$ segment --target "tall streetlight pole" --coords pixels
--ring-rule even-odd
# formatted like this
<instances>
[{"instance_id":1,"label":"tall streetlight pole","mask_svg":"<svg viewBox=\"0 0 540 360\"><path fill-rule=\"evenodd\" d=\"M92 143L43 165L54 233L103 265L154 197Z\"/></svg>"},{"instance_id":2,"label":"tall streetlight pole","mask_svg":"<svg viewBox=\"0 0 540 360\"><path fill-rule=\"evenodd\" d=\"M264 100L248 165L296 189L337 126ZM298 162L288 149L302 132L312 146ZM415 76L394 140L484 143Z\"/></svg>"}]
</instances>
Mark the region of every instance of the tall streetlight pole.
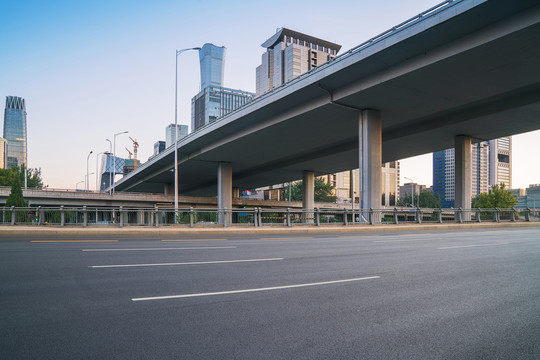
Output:
<instances>
[{"instance_id":1,"label":"tall streetlight pole","mask_svg":"<svg viewBox=\"0 0 540 360\"><path fill-rule=\"evenodd\" d=\"M109 170L109 195L112 195L112 174ZM110 145L110 149L109 154L112 154L112 144L111 140L107 139L105 140L108 141ZM108 160L106 163L106 168L108 164Z\"/></svg>"},{"instance_id":2,"label":"tall streetlight pole","mask_svg":"<svg viewBox=\"0 0 540 360\"><path fill-rule=\"evenodd\" d=\"M90 152L87 157L87 170L85 180L85 190L88 191L89 189L89 177L88 179L89 174L89 170L88 165L89 167L89 158L93 151L90 151Z\"/></svg>"},{"instance_id":3,"label":"tall streetlight pole","mask_svg":"<svg viewBox=\"0 0 540 360\"><path fill-rule=\"evenodd\" d=\"M177 114L178 92L178 56L182 53L186 51L193 50L201 50L201 47L196 47L192 48L188 48L175 51L175 113L175 129L174 127L175 135L175 140L174 163L174 183L175 201L174 199L175 207L175 223L178 216L178 135Z\"/></svg>"},{"instance_id":4,"label":"tall streetlight pole","mask_svg":"<svg viewBox=\"0 0 540 360\"><path fill-rule=\"evenodd\" d=\"M78 185L85 182L84 180L82 181L81 181L77 183L76 184L76 192L78 189Z\"/></svg>"},{"instance_id":5,"label":"tall streetlight pole","mask_svg":"<svg viewBox=\"0 0 540 360\"><path fill-rule=\"evenodd\" d=\"M116 157L115 152L115 145L116 137L119 135L124 134L129 132L127 131L123 131L125 132L121 132L114 134L113 141L113 167L112 186L112 193L114 194L115 190L114 188L116 171L115 162Z\"/></svg>"},{"instance_id":6,"label":"tall streetlight pole","mask_svg":"<svg viewBox=\"0 0 540 360\"><path fill-rule=\"evenodd\" d=\"M412 206L414 209L414 204L415 190L415 186L414 182L411 178L405 177L404 178L409 180L411 181L412 189Z\"/></svg>"},{"instance_id":7,"label":"tall streetlight pole","mask_svg":"<svg viewBox=\"0 0 540 360\"><path fill-rule=\"evenodd\" d=\"M109 155L110 153L106 151L102 152L101 152L96 155L96 169L95 173L96 177L96 192L99 192L98 179L98 173L99 175L98 167L99 155L105 154Z\"/></svg>"}]
</instances>

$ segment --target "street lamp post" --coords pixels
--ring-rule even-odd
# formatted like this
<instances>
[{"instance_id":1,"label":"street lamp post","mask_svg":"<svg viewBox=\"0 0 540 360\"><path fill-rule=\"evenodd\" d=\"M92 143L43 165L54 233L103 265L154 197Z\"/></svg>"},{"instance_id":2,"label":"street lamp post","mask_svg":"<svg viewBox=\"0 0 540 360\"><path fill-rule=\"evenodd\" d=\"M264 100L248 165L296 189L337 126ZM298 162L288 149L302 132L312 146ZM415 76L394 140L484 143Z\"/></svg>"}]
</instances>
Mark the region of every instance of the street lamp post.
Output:
<instances>
[{"instance_id":1,"label":"street lamp post","mask_svg":"<svg viewBox=\"0 0 540 360\"><path fill-rule=\"evenodd\" d=\"M109 170L109 195L112 195L111 188L112 190L112 174ZM108 141L110 145L110 149L109 154L112 154L112 144L111 140L107 139L105 140ZM106 163L106 168L108 164L108 160Z\"/></svg>"},{"instance_id":2,"label":"street lamp post","mask_svg":"<svg viewBox=\"0 0 540 360\"><path fill-rule=\"evenodd\" d=\"M414 182L411 178L405 177L404 178L411 181L412 191L412 206L414 209L414 204L415 190L415 186ZM418 205L419 207L419 202Z\"/></svg>"},{"instance_id":3,"label":"street lamp post","mask_svg":"<svg viewBox=\"0 0 540 360\"><path fill-rule=\"evenodd\" d=\"M82 181L81 181L77 183L76 184L76 192L78 189L78 185L85 182L84 180Z\"/></svg>"},{"instance_id":4,"label":"street lamp post","mask_svg":"<svg viewBox=\"0 0 540 360\"><path fill-rule=\"evenodd\" d=\"M88 191L89 189L89 177L88 179L89 173L89 168L88 170L89 162L89 158L93 151L90 151L90 152L87 157L87 170L85 180L85 190Z\"/></svg>"},{"instance_id":5,"label":"street lamp post","mask_svg":"<svg viewBox=\"0 0 540 360\"><path fill-rule=\"evenodd\" d=\"M127 131L123 131L125 132L121 132L114 134L113 141L113 166L112 185L112 194L114 194L115 190L114 188L116 171L115 162L116 158L115 151L115 145L116 137L119 135L124 134L129 132Z\"/></svg>"},{"instance_id":6,"label":"street lamp post","mask_svg":"<svg viewBox=\"0 0 540 360\"><path fill-rule=\"evenodd\" d=\"M95 173L96 177L96 192L100 192L97 190L99 189L98 182L98 176L99 172L98 167L99 155L106 154L108 156L110 153L106 151L102 152L101 152L96 155L96 169Z\"/></svg>"},{"instance_id":7,"label":"street lamp post","mask_svg":"<svg viewBox=\"0 0 540 360\"><path fill-rule=\"evenodd\" d=\"M174 178L175 206L175 223L178 216L178 135L177 118L178 86L178 56L182 53L186 51L193 50L202 50L198 46L193 48L188 48L175 51L175 113L175 129L174 127L175 135L175 140L174 163Z\"/></svg>"}]
</instances>

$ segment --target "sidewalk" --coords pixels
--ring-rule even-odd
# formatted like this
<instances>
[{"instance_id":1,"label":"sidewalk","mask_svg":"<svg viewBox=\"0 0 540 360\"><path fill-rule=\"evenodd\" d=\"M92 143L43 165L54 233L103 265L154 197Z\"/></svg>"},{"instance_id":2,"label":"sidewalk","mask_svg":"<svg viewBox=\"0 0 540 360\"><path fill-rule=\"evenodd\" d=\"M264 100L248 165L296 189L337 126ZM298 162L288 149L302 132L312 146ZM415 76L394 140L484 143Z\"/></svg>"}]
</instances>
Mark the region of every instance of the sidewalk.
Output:
<instances>
[{"instance_id":1,"label":"sidewalk","mask_svg":"<svg viewBox=\"0 0 540 360\"><path fill-rule=\"evenodd\" d=\"M444 230L507 228L524 228L529 227L540 228L540 222L518 222L491 223L471 223L457 224L453 223L433 224L365 225L344 225L320 226L300 225L289 227L279 225L258 227L250 226L236 226L222 227L218 226L193 228L181 226L175 227L171 226L167 227L127 226L122 228L106 226L70 227L44 226L27 226L21 225L0 227L0 240L3 236L46 235L135 235L175 235L180 234L185 235L210 234L269 234L342 233L400 231Z\"/></svg>"}]
</instances>

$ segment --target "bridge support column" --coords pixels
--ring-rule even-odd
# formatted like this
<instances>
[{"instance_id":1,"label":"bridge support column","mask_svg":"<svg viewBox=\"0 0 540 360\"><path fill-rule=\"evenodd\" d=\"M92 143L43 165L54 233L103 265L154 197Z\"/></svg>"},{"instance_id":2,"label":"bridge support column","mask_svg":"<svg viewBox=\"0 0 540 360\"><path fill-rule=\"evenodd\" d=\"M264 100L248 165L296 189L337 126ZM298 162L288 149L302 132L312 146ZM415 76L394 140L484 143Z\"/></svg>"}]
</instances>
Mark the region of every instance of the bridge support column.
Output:
<instances>
[{"instance_id":1,"label":"bridge support column","mask_svg":"<svg viewBox=\"0 0 540 360\"><path fill-rule=\"evenodd\" d=\"M302 196L302 201L305 219L305 223L313 223L313 213L308 211L314 209L314 172L310 171L303 171Z\"/></svg>"},{"instance_id":2,"label":"bridge support column","mask_svg":"<svg viewBox=\"0 0 540 360\"><path fill-rule=\"evenodd\" d=\"M471 138L463 135L458 135L455 139L455 208L469 209L471 208L472 188L472 155Z\"/></svg>"},{"instance_id":3,"label":"bridge support column","mask_svg":"<svg viewBox=\"0 0 540 360\"><path fill-rule=\"evenodd\" d=\"M225 163L220 163L218 166L218 210L222 210L219 213L219 224L227 225L231 223L231 214L223 211L232 209L232 168L231 164Z\"/></svg>"},{"instance_id":4,"label":"bridge support column","mask_svg":"<svg viewBox=\"0 0 540 360\"><path fill-rule=\"evenodd\" d=\"M240 192L238 187L233 187L232 190L232 195L234 199L239 199L240 197Z\"/></svg>"},{"instance_id":5,"label":"bridge support column","mask_svg":"<svg viewBox=\"0 0 540 360\"><path fill-rule=\"evenodd\" d=\"M164 184L164 195L174 195L174 185L172 184Z\"/></svg>"},{"instance_id":6,"label":"bridge support column","mask_svg":"<svg viewBox=\"0 0 540 360\"><path fill-rule=\"evenodd\" d=\"M367 216L369 209L381 209L381 181L382 177L381 173L382 161L382 124L380 112L375 110L368 110L361 111L359 122L359 158L360 180L359 206L362 212L359 217L361 222L367 221ZM373 222L377 222L376 218Z\"/></svg>"}]
</instances>

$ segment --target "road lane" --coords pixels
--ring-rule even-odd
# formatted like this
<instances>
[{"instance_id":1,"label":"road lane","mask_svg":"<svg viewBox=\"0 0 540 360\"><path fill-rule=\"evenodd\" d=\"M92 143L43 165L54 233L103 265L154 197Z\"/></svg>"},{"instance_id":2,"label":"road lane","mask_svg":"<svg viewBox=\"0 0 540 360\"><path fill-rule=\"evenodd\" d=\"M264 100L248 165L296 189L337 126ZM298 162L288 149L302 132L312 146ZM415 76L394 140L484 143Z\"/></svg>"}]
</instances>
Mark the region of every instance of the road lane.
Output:
<instances>
[{"instance_id":1,"label":"road lane","mask_svg":"<svg viewBox=\"0 0 540 360\"><path fill-rule=\"evenodd\" d=\"M406 359L447 358L471 359L486 358L536 359L540 357L539 333L540 295L540 230L484 231L364 235L342 238L337 235L327 234L276 241L253 236L227 236L226 244L235 248L211 248L213 242L197 242L198 249L183 251L173 249L160 238L119 238L117 243L98 244L7 242L0 241L1 326L0 343L2 358L29 359L41 358L190 359L350 359L354 358L371 359L394 358ZM173 267L123 268L98 271L87 266L101 264L221 261L222 260L285 258L281 261L213 264ZM272 288L366 277L381 276L374 281L337 283L329 285L283 288L275 291L239 292L215 296L184 297L167 301L132 301L132 299L164 295L189 295ZM116 250L128 248L142 251L80 251L96 249ZM488 244L507 242L503 247ZM443 252L440 247L454 247Z\"/></svg>"}]
</instances>

